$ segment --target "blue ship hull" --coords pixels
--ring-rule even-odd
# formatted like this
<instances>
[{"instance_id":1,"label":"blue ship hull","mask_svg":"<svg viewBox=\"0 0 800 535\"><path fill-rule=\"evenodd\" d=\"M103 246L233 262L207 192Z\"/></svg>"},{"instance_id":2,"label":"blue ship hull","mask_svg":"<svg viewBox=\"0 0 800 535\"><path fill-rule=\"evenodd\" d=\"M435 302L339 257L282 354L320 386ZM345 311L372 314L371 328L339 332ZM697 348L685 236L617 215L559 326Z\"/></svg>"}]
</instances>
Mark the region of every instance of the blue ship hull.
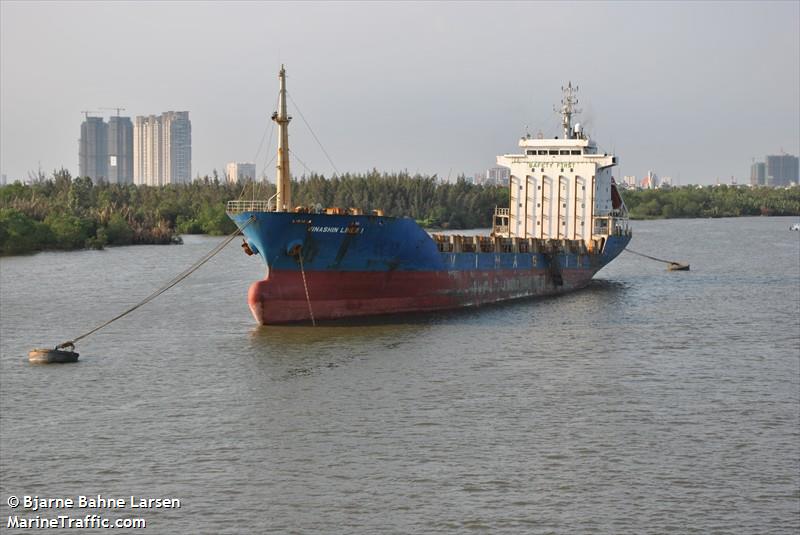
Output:
<instances>
[{"instance_id":1,"label":"blue ship hull","mask_svg":"<svg viewBox=\"0 0 800 535\"><path fill-rule=\"evenodd\" d=\"M249 250L261 256L268 269L268 277L251 285L247 301L258 323L268 324L369 315L446 309L478 305L512 299L561 293L585 286L594 274L618 255L628 245L630 234L609 235L593 252L566 240L524 240L510 252L442 252L437 242L412 219L367 215L338 215L280 212L243 212L228 214L243 231Z\"/></svg>"}]
</instances>

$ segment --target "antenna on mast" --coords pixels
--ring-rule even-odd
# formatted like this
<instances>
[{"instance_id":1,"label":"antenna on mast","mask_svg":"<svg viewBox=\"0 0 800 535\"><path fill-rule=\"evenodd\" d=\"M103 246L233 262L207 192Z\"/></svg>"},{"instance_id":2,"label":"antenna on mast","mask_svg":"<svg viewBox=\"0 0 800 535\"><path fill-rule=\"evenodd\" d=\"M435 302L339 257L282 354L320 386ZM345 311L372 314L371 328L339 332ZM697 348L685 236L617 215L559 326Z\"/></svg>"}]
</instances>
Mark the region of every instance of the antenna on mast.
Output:
<instances>
[{"instance_id":1,"label":"antenna on mast","mask_svg":"<svg viewBox=\"0 0 800 535\"><path fill-rule=\"evenodd\" d=\"M576 94L579 89L577 85L573 88L570 80L567 87L562 87L563 96L561 100L561 109L554 107L554 111L561 114L562 118L562 125L565 139L575 139L577 134L573 132L571 120L573 115L577 114L583 111L574 107L579 103Z\"/></svg>"}]
</instances>

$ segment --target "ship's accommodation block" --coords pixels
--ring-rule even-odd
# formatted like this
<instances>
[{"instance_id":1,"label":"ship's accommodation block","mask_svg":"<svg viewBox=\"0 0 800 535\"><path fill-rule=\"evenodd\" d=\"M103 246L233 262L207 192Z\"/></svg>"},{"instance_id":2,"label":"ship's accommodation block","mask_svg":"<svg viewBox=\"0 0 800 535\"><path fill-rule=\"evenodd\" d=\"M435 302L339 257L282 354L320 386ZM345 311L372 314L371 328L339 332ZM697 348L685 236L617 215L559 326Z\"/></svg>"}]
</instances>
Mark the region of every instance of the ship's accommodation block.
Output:
<instances>
[{"instance_id":1,"label":"ship's accommodation block","mask_svg":"<svg viewBox=\"0 0 800 535\"><path fill-rule=\"evenodd\" d=\"M497 157L497 163L510 169L510 198L507 227L502 234L510 237L529 238L582 240L587 242L594 238L609 235L614 215L620 215L612 206L612 182L611 167L617 164L615 156L599 152L593 141L584 138L572 139L533 139L525 137L518 144L523 150L523 154L510 154Z\"/></svg>"}]
</instances>

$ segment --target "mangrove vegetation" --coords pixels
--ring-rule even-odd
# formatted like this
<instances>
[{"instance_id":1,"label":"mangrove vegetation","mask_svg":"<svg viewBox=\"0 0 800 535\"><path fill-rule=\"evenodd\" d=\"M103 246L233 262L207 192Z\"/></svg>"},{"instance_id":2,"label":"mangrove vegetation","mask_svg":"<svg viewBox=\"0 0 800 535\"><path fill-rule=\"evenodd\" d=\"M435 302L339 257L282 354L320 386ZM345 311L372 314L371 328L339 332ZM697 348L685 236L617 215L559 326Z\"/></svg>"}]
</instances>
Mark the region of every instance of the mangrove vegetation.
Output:
<instances>
[{"instance_id":1,"label":"mangrove vegetation","mask_svg":"<svg viewBox=\"0 0 800 535\"><path fill-rule=\"evenodd\" d=\"M275 193L274 185L261 183L227 184L215 175L186 184L157 187L95 183L88 177L73 178L62 168L47 179L40 179L31 184L18 183L0 187L0 253L8 255L50 249L102 248L107 245L178 243L180 234L203 234L222 235L235 231L235 226L224 213L227 201L234 199L267 199ZM316 174L292 182L295 205L354 208L363 210L382 209L387 216L412 217L425 226L458 229L490 226L494 207L507 205L508 189L472 185L462 178L453 183L442 183L438 178L404 173L381 173L374 171L362 174L346 174L328 179Z\"/></svg>"},{"instance_id":2,"label":"mangrove vegetation","mask_svg":"<svg viewBox=\"0 0 800 535\"><path fill-rule=\"evenodd\" d=\"M800 188L781 189L768 187L740 187L720 185L718 186L689 186L647 190L626 190L621 193L632 219L733 217L763 215L768 216L800 216Z\"/></svg>"},{"instance_id":3,"label":"mangrove vegetation","mask_svg":"<svg viewBox=\"0 0 800 535\"><path fill-rule=\"evenodd\" d=\"M190 184L156 187L95 183L87 177L72 178L67 170L61 169L48 178L41 178L30 184L15 183L0 188L0 254L16 254L49 249L103 248L108 245L179 243L181 234L228 234L236 229L224 212L227 201L234 199L267 199L275 193L274 185L260 183L228 184L214 176L196 180ZM382 173L375 170L362 174L346 174L329 178L314 174L293 182L294 204L309 207L329 207L358 208L367 213L373 209L382 209L387 216L411 217L427 228L459 229L490 227L494 206L508 206L508 188L470 184L462 177L452 183L442 182L435 177L397 173ZM622 191L632 218L721 217L756 215L800 215L800 188L782 189L717 186L713 187L686 186L672 189Z\"/></svg>"}]
</instances>

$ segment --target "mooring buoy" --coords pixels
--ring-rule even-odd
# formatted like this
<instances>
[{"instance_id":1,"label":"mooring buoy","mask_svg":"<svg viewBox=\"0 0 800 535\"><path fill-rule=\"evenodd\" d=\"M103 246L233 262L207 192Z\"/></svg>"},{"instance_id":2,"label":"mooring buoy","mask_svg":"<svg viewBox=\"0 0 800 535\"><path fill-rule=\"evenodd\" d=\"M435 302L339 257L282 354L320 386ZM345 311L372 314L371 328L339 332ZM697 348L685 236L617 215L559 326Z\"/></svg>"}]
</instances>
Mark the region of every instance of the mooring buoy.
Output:
<instances>
[{"instance_id":1,"label":"mooring buoy","mask_svg":"<svg viewBox=\"0 0 800 535\"><path fill-rule=\"evenodd\" d=\"M689 264L680 263L676 262L670 262L667 268L670 271L688 271L690 268Z\"/></svg>"},{"instance_id":2,"label":"mooring buoy","mask_svg":"<svg viewBox=\"0 0 800 535\"><path fill-rule=\"evenodd\" d=\"M43 348L36 348L29 351L28 356L29 362L36 364L67 363L77 362L79 355L77 352L70 350Z\"/></svg>"},{"instance_id":3,"label":"mooring buoy","mask_svg":"<svg viewBox=\"0 0 800 535\"><path fill-rule=\"evenodd\" d=\"M658 258L638 252L626 248L624 251L633 254L652 260L663 263L667 264L667 271L689 271L690 267L689 263L684 263L673 261L666 260Z\"/></svg>"}]
</instances>

